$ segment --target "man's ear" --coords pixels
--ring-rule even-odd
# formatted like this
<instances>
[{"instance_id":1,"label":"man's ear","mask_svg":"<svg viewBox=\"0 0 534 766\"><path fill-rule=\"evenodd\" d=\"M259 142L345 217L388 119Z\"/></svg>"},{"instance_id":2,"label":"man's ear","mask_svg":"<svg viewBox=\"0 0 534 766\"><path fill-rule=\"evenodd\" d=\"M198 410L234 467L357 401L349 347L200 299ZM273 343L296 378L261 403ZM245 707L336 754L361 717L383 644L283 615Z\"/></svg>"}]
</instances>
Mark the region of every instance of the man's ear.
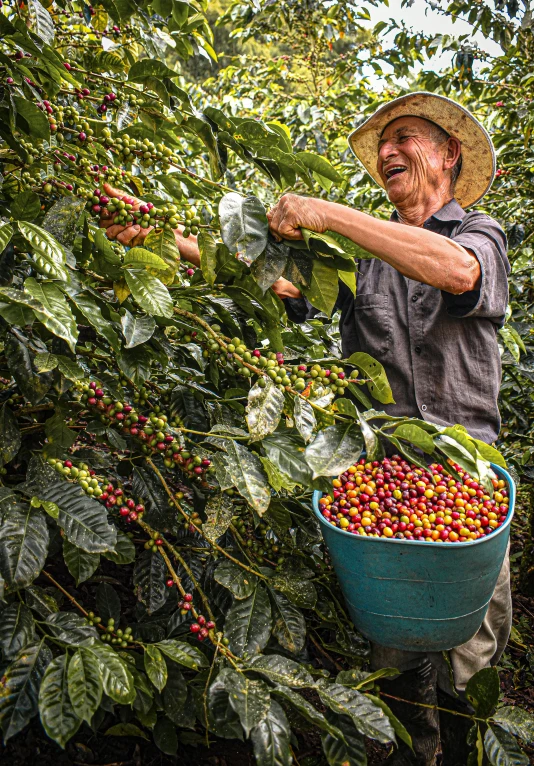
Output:
<instances>
[{"instance_id":1,"label":"man's ear","mask_svg":"<svg viewBox=\"0 0 534 766\"><path fill-rule=\"evenodd\" d=\"M444 169L450 169L455 166L460 156L461 152L461 142L457 138L453 137L449 137L447 142L447 146L444 158Z\"/></svg>"}]
</instances>

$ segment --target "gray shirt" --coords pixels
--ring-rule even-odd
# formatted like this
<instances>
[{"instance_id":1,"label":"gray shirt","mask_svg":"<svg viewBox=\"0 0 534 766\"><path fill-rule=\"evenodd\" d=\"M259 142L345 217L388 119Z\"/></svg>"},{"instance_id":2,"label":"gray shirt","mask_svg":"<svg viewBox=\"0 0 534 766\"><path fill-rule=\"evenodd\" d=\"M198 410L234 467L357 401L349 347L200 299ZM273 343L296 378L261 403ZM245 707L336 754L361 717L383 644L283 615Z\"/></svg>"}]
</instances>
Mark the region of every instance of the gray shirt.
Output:
<instances>
[{"instance_id":1,"label":"gray shirt","mask_svg":"<svg viewBox=\"0 0 534 766\"><path fill-rule=\"evenodd\" d=\"M498 222L478 211L465 212L453 199L424 223L424 228L452 239L474 253L481 266L481 282L478 290L455 295L405 277L390 265L378 259L358 261L356 298L341 281L337 307L341 310L341 333L344 358L363 350L384 364L396 404L375 406L391 414L418 417L442 425L463 424L472 436L490 443L498 437L500 422L498 399L501 377L501 366L496 332L503 323L508 299L507 276L510 270L506 252L506 237ZM302 320L302 302L291 300L286 302L289 317ZM400 226L395 212L390 220Z\"/></svg>"}]
</instances>

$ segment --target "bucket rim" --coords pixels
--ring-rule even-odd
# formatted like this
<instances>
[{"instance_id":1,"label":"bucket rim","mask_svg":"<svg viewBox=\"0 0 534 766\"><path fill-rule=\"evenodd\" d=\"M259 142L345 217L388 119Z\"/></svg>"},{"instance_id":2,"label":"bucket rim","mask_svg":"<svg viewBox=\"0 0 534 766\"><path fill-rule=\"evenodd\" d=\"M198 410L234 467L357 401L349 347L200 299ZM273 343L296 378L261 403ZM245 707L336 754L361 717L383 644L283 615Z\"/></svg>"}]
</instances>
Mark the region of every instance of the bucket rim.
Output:
<instances>
[{"instance_id":1,"label":"bucket rim","mask_svg":"<svg viewBox=\"0 0 534 766\"><path fill-rule=\"evenodd\" d=\"M323 526L336 533L345 536L353 540L372 543L384 543L402 545L417 545L423 543L427 548L428 546L458 550L482 544L497 537L509 528L515 512L515 496L516 490L514 480L507 470L493 463L490 463L492 469L506 481L508 485L510 501L510 509L506 521L494 532L477 540L472 540L468 542L463 542L457 545L453 543L433 541L429 544L426 540L411 540L381 537L373 537L353 534L331 524L324 518L319 509L318 502L324 493L319 490L315 490L312 497L312 506L315 514Z\"/></svg>"}]
</instances>

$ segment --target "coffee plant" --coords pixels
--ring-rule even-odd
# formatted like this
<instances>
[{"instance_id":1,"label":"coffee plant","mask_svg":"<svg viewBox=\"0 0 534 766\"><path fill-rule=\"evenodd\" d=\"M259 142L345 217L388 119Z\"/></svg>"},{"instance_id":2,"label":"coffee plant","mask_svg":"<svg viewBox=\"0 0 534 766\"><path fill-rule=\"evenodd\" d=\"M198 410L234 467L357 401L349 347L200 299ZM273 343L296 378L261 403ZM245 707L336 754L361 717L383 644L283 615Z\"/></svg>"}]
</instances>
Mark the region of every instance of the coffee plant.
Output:
<instances>
[{"instance_id":1,"label":"coffee plant","mask_svg":"<svg viewBox=\"0 0 534 766\"><path fill-rule=\"evenodd\" d=\"M176 62L201 54L217 60L204 2L107 0L100 5L4 1L0 11L0 157L2 164L0 211L0 611L0 723L7 742L38 716L47 734L63 748L83 725L107 735L152 738L163 753L174 755L180 744L249 737L259 765L292 763L292 724L303 719L320 730L328 764L365 763L364 736L386 744L410 738L378 693L376 682L395 671L366 672L363 667L369 649L348 620L310 503L311 489L329 490L330 481L365 454L371 469L389 446L418 466L437 459L454 478L458 464L493 492L489 462L505 464L497 449L471 438L460 425L445 429L417 419L389 417L381 408L393 399L382 364L364 353L340 360L337 322L332 317L340 279L356 291L356 258L371 257L339 234L305 232L303 242L276 242L269 234L264 203L287 191L346 194L348 177L322 154L295 148L284 122L231 113L210 101L202 111L192 102ZM525 712L500 706L497 671L479 672L468 689L475 709L473 737L497 764L495 753L526 763L514 736L528 741L533 725ZM271 286L282 275L299 286L320 315L301 326L292 324ZM137 234L132 248L108 239L99 221L111 217Z\"/></svg>"}]
</instances>

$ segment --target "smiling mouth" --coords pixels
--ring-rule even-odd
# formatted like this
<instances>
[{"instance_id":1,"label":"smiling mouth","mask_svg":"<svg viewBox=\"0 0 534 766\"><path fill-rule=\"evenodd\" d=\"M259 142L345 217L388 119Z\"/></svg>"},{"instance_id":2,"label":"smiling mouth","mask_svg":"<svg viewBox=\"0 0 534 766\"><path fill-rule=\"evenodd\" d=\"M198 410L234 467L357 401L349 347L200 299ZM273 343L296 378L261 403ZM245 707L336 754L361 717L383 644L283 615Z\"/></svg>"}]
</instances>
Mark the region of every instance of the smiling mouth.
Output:
<instances>
[{"instance_id":1,"label":"smiling mouth","mask_svg":"<svg viewBox=\"0 0 534 766\"><path fill-rule=\"evenodd\" d=\"M399 175L403 173L407 170L407 168L403 166L394 166L385 171L386 178L388 179L388 180L395 176Z\"/></svg>"}]
</instances>

